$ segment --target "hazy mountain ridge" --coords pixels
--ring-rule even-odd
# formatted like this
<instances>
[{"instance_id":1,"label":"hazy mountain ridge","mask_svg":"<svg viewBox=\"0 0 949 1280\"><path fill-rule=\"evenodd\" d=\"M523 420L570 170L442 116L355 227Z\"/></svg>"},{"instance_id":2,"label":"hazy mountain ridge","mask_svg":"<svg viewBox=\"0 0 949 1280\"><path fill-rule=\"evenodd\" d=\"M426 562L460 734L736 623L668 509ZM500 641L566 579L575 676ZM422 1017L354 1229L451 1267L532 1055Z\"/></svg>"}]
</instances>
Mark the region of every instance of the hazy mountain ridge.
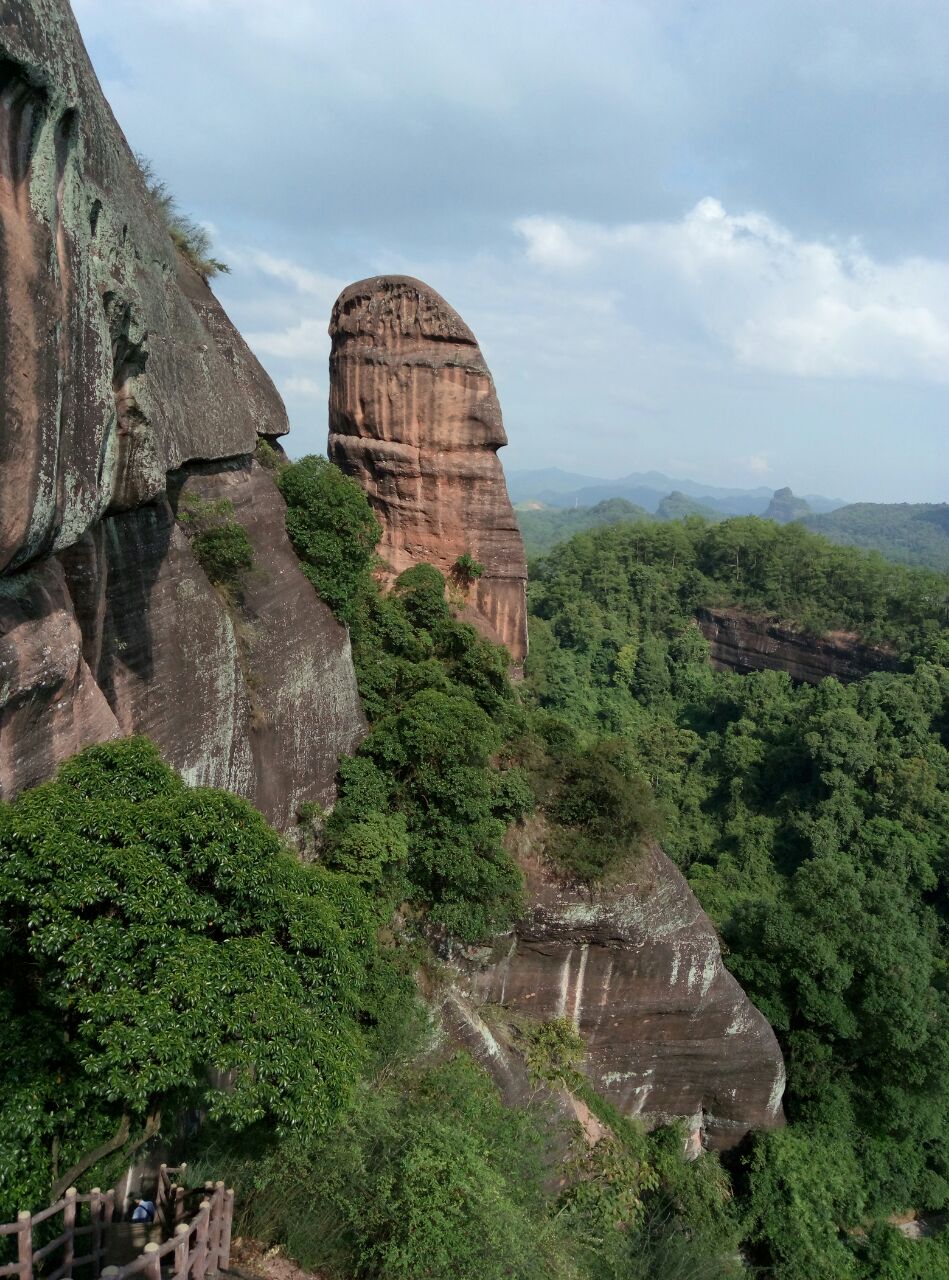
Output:
<instances>
[{"instance_id":1,"label":"hazy mountain ridge","mask_svg":"<svg viewBox=\"0 0 949 1280\"><path fill-rule=\"evenodd\" d=\"M531 500L553 507L591 507L611 498L620 498L640 506L650 512L656 512L661 501L674 492L699 500L707 507L724 515L763 515L768 507L776 491L763 485L755 488L722 487L669 476L657 471L635 472L614 480L591 477L554 468L536 470L508 471L508 486L512 501L516 504ZM803 497L813 512L820 513L829 512L846 505L844 500L816 494Z\"/></svg>"},{"instance_id":2,"label":"hazy mountain ridge","mask_svg":"<svg viewBox=\"0 0 949 1280\"><path fill-rule=\"evenodd\" d=\"M696 482L675 480L657 472L634 473L612 483L554 469L509 473L509 489L529 557L540 555L577 533L601 525L650 519L669 520L698 516L712 522L738 515L754 515L784 523L797 522L837 543L875 551L895 562L949 572L949 503L846 503L816 495L797 496L788 486L779 489L729 490ZM649 485L669 485L662 493Z\"/></svg>"}]
</instances>

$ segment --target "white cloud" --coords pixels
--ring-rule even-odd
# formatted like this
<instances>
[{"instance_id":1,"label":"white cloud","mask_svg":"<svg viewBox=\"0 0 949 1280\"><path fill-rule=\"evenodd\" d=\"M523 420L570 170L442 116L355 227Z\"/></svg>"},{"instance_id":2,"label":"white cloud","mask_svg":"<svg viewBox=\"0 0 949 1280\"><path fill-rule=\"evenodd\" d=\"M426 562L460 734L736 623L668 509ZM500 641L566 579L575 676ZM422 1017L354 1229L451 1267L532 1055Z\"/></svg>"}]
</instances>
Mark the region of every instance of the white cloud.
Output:
<instances>
[{"instance_id":1,"label":"white cloud","mask_svg":"<svg viewBox=\"0 0 949 1280\"><path fill-rule=\"evenodd\" d=\"M326 392L319 382L309 376L301 375L293 375L284 380L282 388L285 394L316 398L324 396Z\"/></svg>"},{"instance_id":2,"label":"white cloud","mask_svg":"<svg viewBox=\"0 0 949 1280\"><path fill-rule=\"evenodd\" d=\"M324 317L318 318L303 318L283 329L246 333L245 338L252 350L259 356L269 356L287 359L311 358L328 350L327 321Z\"/></svg>"},{"instance_id":3,"label":"white cloud","mask_svg":"<svg viewBox=\"0 0 949 1280\"><path fill-rule=\"evenodd\" d=\"M771 472L772 469L765 454L757 454L748 458L745 465L749 471L756 475L764 476Z\"/></svg>"},{"instance_id":4,"label":"white cloud","mask_svg":"<svg viewBox=\"0 0 949 1280\"><path fill-rule=\"evenodd\" d=\"M242 264L255 268L267 277L292 286L299 293L315 298L330 308L346 282L323 273L309 269L291 260L257 249L249 248L237 251L236 257Z\"/></svg>"},{"instance_id":5,"label":"white cloud","mask_svg":"<svg viewBox=\"0 0 949 1280\"><path fill-rule=\"evenodd\" d=\"M583 246L575 240L568 225L554 219L538 216L532 216L517 220L514 225L516 230L526 240L526 253L529 260L542 267L563 268L572 269L583 265L591 258L591 250Z\"/></svg>"},{"instance_id":6,"label":"white cloud","mask_svg":"<svg viewBox=\"0 0 949 1280\"><path fill-rule=\"evenodd\" d=\"M913 257L893 262L880 262L864 252L858 242L836 243L803 240L763 213L729 214L718 200L706 197L679 221L605 225L547 218L524 218L515 223L515 230L525 238L528 263L547 271L583 270L590 285L608 279L636 309L639 298L659 299L657 318L671 307L677 321L703 330L746 366L803 377L882 378L949 383L949 260Z\"/></svg>"}]
</instances>

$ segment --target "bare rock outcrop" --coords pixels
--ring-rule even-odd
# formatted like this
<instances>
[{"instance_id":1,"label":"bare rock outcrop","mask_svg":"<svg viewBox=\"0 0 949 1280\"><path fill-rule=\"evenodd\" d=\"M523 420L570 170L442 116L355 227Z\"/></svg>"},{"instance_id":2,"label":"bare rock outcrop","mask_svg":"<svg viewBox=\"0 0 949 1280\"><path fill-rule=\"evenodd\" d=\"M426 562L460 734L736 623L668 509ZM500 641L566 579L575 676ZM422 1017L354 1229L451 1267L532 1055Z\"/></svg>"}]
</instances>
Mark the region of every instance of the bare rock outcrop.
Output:
<instances>
[{"instance_id":1,"label":"bare rock outcrop","mask_svg":"<svg viewBox=\"0 0 949 1280\"><path fill-rule=\"evenodd\" d=\"M347 636L303 578L285 534L282 501L269 475L251 461L259 435L275 438L288 430L285 410L277 391L199 274L178 252L96 80L67 0L0 0L0 596L0 798L50 777L60 761L85 745L121 734L147 733L188 780L228 787L252 800L278 825L287 827L301 801L330 801L339 753L352 748L364 730ZM230 500L254 547L254 566L237 602L212 588L165 496L170 489Z\"/></svg>"},{"instance_id":2,"label":"bare rock outcrop","mask_svg":"<svg viewBox=\"0 0 949 1280\"><path fill-rule=\"evenodd\" d=\"M844 683L863 678L875 671L895 670L898 666L898 657L890 650L861 643L856 634L841 632L812 636L784 623L737 608L703 608L695 612L699 628L709 643L711 665L717 669L744 673L763 670L785 671L797 682L816 683L829 675Z\"/></svg>"},{"instance_id":3,"label":"bare rock outcrop","mask_svg":"<svg viewBox=\"0 0 949 1280\"><path fill-rule=\"evenodd\" d=\"M331 322L329 457L362 484L384 528L380 551L394 574L425 560L450 575L457 559L467 553L484 566L484 575L472 584L455 583L466 591L470 619L490 638L507 646L516 662L527 652L525 555L497 452L507 441L493 380L472 332L446 301L424 283L405 276L380 276L350 285L335 302Z\"/></svg>"},{"instance_id":4,"label":"bare rock outcrop","mask_svg":"<svg viewBox=\"0 0 949 1280\"><path fill-rule=\"evenodd\" d=\"M593 890L566 884L531 850L536 834L519 834L529 910L508 943L487 953L470 952L462 962L468 990L479 999L537 1019L569 1018L587 1043L586 1071L594 1086L625 1114L638 1116L650 1127L686 1116L696 1139L717 1150L732 1147L752 1128L772 1128L784 1123L782 1104L785 1076L782 1054L771 1027L724 966L715 930L680 872L654 844L621 882Z\"/></svg>"}]
</instances>

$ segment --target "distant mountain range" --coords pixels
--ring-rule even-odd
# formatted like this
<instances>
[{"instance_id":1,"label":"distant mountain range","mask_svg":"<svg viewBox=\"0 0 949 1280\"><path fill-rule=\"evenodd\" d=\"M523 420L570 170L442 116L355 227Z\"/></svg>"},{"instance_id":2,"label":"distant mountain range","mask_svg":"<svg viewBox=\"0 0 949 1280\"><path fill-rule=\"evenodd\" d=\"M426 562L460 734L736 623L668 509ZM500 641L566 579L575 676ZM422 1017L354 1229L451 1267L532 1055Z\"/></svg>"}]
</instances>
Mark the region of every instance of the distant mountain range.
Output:
<instances>
[{"instance_id":1,"label":"distant mountain range","mask_svg":"<svg viewBox=\"0 0 949 1280\"><path fill-rule=\"evenodd\" d=\"M595 478L554 468L507 472L509 494L516 505L534 502L550 507L592 507L605 500L619 498L639 506L651 513L657 513L661 502L672 494L698 500L708 512L723 515L764 515L776 491L763 486L752 489L726 488L673 477L654 471L635 473L613 480ZM827 513L845 505L844 500L806 494L804 499L813 513Z\"/></svg>"},{"instance_id":2,"label":"distant mountain range","mask_svg":"<svg viewBox=\"0 0 949 1280\"><path fill-rule=\"evenodd\" d=\"M800 499L789 489L730 490L674 479L655 472L635 473L611 483L552 469L538 471L509 473L508 483L529 558L543 553L577 533L607 524L678 519L696 515L713 522L735 515L757 515L783 523L798 522L830 540L875 551L896 562L925 567L949 574L949 504L846 504L814 494Z\"/></svg>"}]
</instances>

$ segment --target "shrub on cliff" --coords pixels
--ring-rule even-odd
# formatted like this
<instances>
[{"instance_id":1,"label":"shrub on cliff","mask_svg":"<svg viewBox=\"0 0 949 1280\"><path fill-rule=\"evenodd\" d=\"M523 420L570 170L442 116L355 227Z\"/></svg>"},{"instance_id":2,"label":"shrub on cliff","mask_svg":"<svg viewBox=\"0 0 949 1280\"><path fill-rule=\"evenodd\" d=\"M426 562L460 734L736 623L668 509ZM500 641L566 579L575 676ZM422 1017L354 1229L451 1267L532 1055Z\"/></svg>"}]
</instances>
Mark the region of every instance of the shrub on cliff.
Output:
<instances>
[{"instance_id":1,"label":"shrub on cliff","mask_svg":"<svg viewBox=\"0 0 949 1280\"><path fill-rule=\"evenodd\" d=\"M623 739L600 739L585 750L567 756L555 766L547 765L556 780L545 810L553 823L547 849L566 872L592 884L634 858L646 840L656 835L661 825L660 813L650 786L638 771L638 762L633 751Z\"/></svg>"},{"instance_id":2,"label":"shrub on cliff","mask_svg":"<svg viewBox=\"0 0 949 1280\"><path fill-rule=\"evenodd\" d=\"M466 552L459 556L452 566L451 573L454 580L464 587L470 587L475 581L483 576L485 570L485 566L473 558L470 554Z\"/></svg>"},{"instance_id":3,"label":"shrub on cliff","mask_svg":"<svg viewBox=\"0 0 949 1280\"><path fill-rule=\"evenodd\" d=\"M211 583L232 598L238 594L245 575L253 566L253 546L243 526L233 518L233 504L227 499L206 501L193 494L186 494L179 507L178 518L188 537L195 556Z\"/></svg>"},{"instance_id":4,"label":"shrub on cliff","mask_svg":"<svg viewBox=\"0 0 949 1280\"><path fill-rule=\"evenodd\" d=\"M156 176L152 163L139 152L135 157L145 183L146 189L165 225L172 241L178 251L206 282L211 278L230 271L229 266L211 255L212 243L208 230L184 213L166 183Z\"/></svg>"},{"instance_id":5,"label":"shrub on cliff","mask_svg":"<svg viewBox=\"0 0 949 1280\"><path fill-rule=\"evenodd\" d=\"M102 1157L156 1131L162 1111L200 1106L210 1118L237 1130L264 1119L276 1132L318 1129L345 1106L370 1049L366 1028L398 984L385 979L368 901L352 878L295 861L255 809L229 793L186 786L143 738L92 748L64 765L55 779L0 809L0 1131L0 1215L45 1202L51 1183L78 1179L98 1146Z\"/></svg>"},{"instance_id":6,"label":"shrub on cliff","mask_svg":"<svg viewBox=\"0 0 949 1280\"><path fill-rule=\"evenodd\" d=\"M360 486L323 457L309 456L282 469L277 476L277 483L287 505L286 525L288 534L307 576L322 598L340 619L351 624L355 621L361 599L370 586L376 546L382 531Z\"/></svg>"}]
</instances>

